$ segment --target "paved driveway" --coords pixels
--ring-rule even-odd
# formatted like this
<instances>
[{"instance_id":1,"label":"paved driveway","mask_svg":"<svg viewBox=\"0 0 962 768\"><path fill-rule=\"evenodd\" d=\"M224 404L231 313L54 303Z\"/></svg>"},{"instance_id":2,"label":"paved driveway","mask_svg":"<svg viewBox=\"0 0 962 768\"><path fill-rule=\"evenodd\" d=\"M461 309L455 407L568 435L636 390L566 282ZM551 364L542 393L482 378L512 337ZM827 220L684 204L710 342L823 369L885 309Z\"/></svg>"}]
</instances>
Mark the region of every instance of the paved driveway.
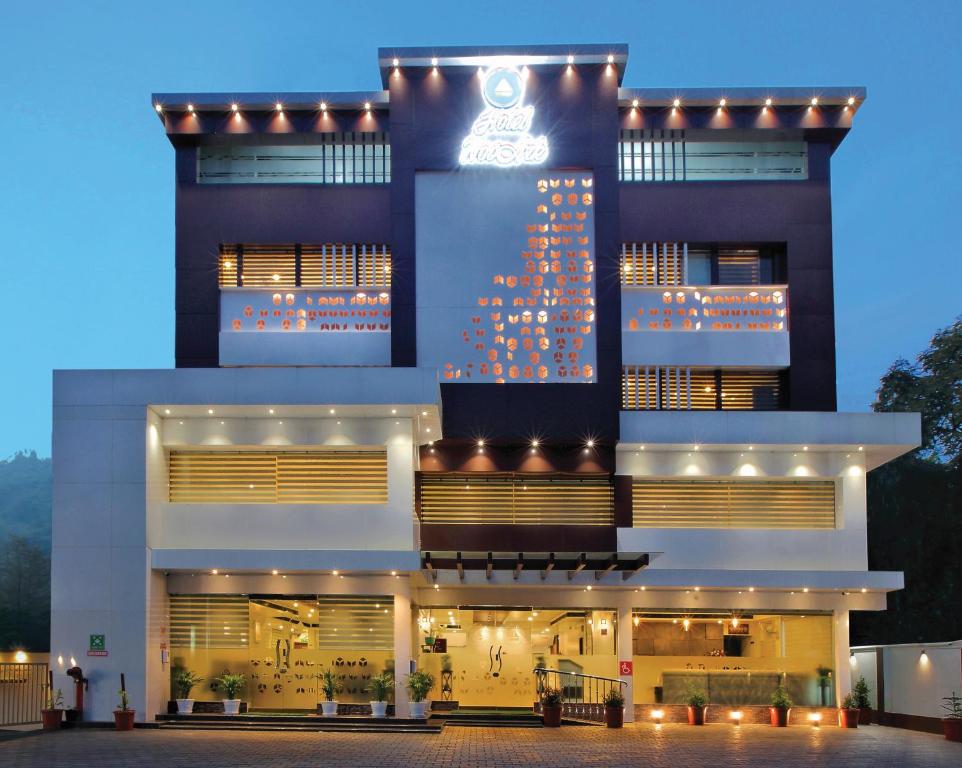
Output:
<instances>
[{"instance_id":1,"label":"paved driveway","mask_svg":"<svg viewBox=\"0 0 962 768\"><path fill-rule=\"evenodd\" d=\"M668 724L658 730L646 722L616 732L597 727L566 727L559 730L472 728L448 728L441 734L261 733L140 730L125 734L106 730L87 730L42 734L0 742L0 765L5 768L69 766L73 768L137 768L141 766L172 766L178 768L273 768L277 766L334 766L338 768L395 766L435 768L521 766L525 768L583 766L610 768L617 766L678 768L712 766L730 768L805 766L824 768L902 768L906 766L961 768L962 744L946 742L942 737L876 726L852 730L802 727L778 729L762 726L711 725L701 728Z\"/></svg>"}]
</instances>

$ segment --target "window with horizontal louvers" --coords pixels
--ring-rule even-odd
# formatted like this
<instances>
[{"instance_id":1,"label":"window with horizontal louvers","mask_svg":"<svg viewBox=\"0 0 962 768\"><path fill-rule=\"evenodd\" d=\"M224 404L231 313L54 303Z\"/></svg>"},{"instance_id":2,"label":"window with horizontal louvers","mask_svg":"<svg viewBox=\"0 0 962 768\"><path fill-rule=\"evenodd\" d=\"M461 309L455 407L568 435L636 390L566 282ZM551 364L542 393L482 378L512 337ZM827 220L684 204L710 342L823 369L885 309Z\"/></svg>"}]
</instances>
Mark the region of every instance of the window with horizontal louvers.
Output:
<instances>
[{"instance_id":1,"label":"window with horizontal louvers","mask_svg":"<svg viewBox=\"0 0 962 768\"><path fill-rule=\"evenodd\" d=\"M688 481L635 479L632 489L633 526L643 528L835 528L835 483L831 481L708 480Z\"/></svg>"},{"instance_id":2,"label":"window with horizontal louvers","mask_svg":"<svg viewBox=\"0 0 962 768\"><path fill-rule=\"evenodd\" d=\"M761 283L760 255L758 249L718 249L718 284L725 285L757 285Z\"/></svg>"},{"instance_id":3,"label":"window with horizontal louvers","mask_svg":"<svg viewBox=\"0 0 962 768\"><path fill-rule=\"evenodd\" d=\"M384 244L348 243L329 243L325 244L267 245L221 245L218 272L220 287L277 288L303 287L312 288L391 288L391 248Z\"/></svg>"},{"instance_id":4,"label":"window with horizontal louvers","mask_svg":"<svg viewBox=\"0 0 962 768\"><path fill-rule=\"evenodd\" d=\"M391 182L391 158L389 136L384 132L344 132L318 134L316 143L300 145L222 145L201 147L198 154L198 183L245 184L288 184L292 183L337 185L344 184L385 184Z\"/></svg>"},{"instance_id":5,"label":"window with horizontal louvers","mask_svg":"<svg viewBox=\"0 0 962 768\"><path fill-rule=\"evenodd\" d=\"M228 452L171 451L169 458L169 501L175 503L219 503L354 504L383 504L387 502L387 458L385 450L347 451L345 450L267 452L254 451Z\"/></svg>"},{"instance_id":6,"label":"window with horizontal louvers","mask_svg":"<svg viewBox=\"0 0 962 768\"><path fill-rule=\"evenodd\" d=\"M467 474L423 473L420 482L420 515L423 523L448 524L591 525L613 525L613 490L608 474L577 476L546 476L534 474L514 474L474 476Z\"/></svg>"},{"instance_id":7,"label":"window with horizontal louvers","mask_svg":"<svg viewBox=\"0 0 962 768\"><path fill-rule=\"evenodd\" d=\"M757 370L643 366L624 366L622 374L622 410L778 410L785 407L784 393L781 385L782 377L780 370Z\"/></svg>"},{"instance_id":8,"label":"window with horizontal louvers","mask_svg":"<svg viewBox=\"0 0 962 768\"><path fill-rule=\"evenodd\" d=\"M647 243L622 243L621 260L621 285L630 286L679 285L684 283L685 245L677 242Z\"/></svg>"},{"instance_id":9,"label":"window with horizontal louvers","mask_svg":"<svg viewBox=\"0 0 962 768\"><path fill-rule=\"evenodd\" d=\"M249 602L247 597L225 596L172 595L169 599L170 631L170 648L212 649L248 648Z\"/></svg>"}]
</instances>

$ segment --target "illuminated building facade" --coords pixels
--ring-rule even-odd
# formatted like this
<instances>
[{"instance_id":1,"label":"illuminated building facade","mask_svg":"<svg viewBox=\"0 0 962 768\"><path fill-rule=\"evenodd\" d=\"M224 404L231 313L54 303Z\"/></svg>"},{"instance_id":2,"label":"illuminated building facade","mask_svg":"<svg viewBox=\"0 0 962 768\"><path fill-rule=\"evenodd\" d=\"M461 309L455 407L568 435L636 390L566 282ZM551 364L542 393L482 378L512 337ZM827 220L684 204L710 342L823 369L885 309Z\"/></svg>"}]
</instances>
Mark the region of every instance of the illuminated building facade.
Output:
<instances>
[{"instance_id":1,"label":"illuminated building facade","mask_svg":"<svg viewBox=\"0 0 962 768\"><path fill-rule=\"evenodd\" d=\"M535 666L624 682L629 718L647 706L678 703L692 679L721 704L765 703L773 686L784 683L801 705L832 704L848 690L847 675L819 676L815 668L846 669L849 610L883 610L887 591L902 588L902 574L867 570L865 473L918 445L917 415L836 412L830 163L866 94L859 88L668 90L626 87L624 45L380 50L381 88L366 93L154 94L152 106L174 149L176 181L176 368L156 371L60 371L54 377L53 655L81 657L99 676L125 672L140 720L167 710L170 669L185 665L208 679L226 669L248 675L244 698L252 709L314 709L320 698L315 672L331 668L343 677L342 704L364 704L366 681L374 671L428 669L439 679L431 698L473 706L530 706L536 697ZM91 690L93 719L108 719L116 685ZM90 634L106 635L107 656L84 657ZM406 694L398 688L397 715L408 713Z\"/></svg>"}]
</instances>

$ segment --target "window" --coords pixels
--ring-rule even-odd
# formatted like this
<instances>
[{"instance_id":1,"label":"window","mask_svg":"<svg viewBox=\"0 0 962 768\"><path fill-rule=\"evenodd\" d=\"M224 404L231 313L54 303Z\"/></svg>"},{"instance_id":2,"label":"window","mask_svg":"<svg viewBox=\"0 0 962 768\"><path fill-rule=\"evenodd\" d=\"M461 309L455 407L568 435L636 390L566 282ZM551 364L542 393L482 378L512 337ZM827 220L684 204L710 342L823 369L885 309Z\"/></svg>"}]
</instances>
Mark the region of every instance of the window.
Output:
<instances>
[{"instance_id":1,"label":"window","mask_svg":"<svg viewBox=\"0 0 962 768\"><path fill-rule=\"evenodd\" d=\"M523 473L473 475L448 473L421 473L418 483L418 514L423 523L448 524L590 525L613 525L613 490L608 474L547 476L543 474Z\"/></svg>"},{"instance_id":2,"label":"window","mask_svg":"<svg viewBox=\"0 0 962 768\"><path fill-rule=\"evenodd\" d=\"M621 246L621 279L624 286L686 285L691 286L730 285L767 285L784 283L786 276L785 246L778 244L735 246L712 244L692 244L685 242L626 242Z\"/></svg>"},{"instance_id":3,"label":"window","mask_svg":"<svg viewBox=\"0 0 962 768\"><path fill-rule=\"evenodd\" d=\"M169 458L169 501L175 503L352 504L383 504L387 502L387 459L385 450L351 451L323 450L319 451L219 451L215 452L171 451Z\"/></svg>"},{"instance_id":4,"label":"window","mask_svg":"<svg viewBox=\"0 0 962 768\"><path fill-rule=\"evenodd\" d=\"M201 147L198 156L198 183L300 183L323 184L390 184L390 147L388 134L384 132L345 132L318 135L318 143L298 145L230 145Z\"/></svg>"},{"instance_id":5,"label":"window","mask_svg":"<svg viewBox=\"0 0 962 768\"><path fill-rule=\"evenodd\" d=\"M292 245L222 245L218 268L220 287L269 288L389 288L391 284L391 254L389 246L381 244L342 244L331 243L319 245L296 244Z\"/></svg>"},{"instance_id":6,"label":"window","mask_svg":"<svg viewBox=\"0 0 962 768\"><path fill-rule=\"evenodd\" d=\"M831 480L784 481L780 480L658 480L636 479L632 485L633 526L643 528L743 528L822 529L835 527L835 483Z\"/></svg>"},{"instance_id":7,"label":"window","mask_svg":"<svg viewBox=\"0 0 962 768\"><path fill-rule=\"evenodd\" d=\"M643 366L627 366L623 368L622 387L622 410L779 410L784 408L782 374L776 370L754 370Z\"/></svg>"},{"instance_id":8,"label":"window","mask_svg":"<svg viewBox=\"0 0 962 768\"><path fill-rule=\"evenodd\" d=\"M770 141L750 140L740 141L694 140L685 130L621 130L619 144L619 180L625 182L772 180L808 179L807 144L803 141ZM696 136L709 136L709 132L696 132Z\"/></svg>"}]
</instances>

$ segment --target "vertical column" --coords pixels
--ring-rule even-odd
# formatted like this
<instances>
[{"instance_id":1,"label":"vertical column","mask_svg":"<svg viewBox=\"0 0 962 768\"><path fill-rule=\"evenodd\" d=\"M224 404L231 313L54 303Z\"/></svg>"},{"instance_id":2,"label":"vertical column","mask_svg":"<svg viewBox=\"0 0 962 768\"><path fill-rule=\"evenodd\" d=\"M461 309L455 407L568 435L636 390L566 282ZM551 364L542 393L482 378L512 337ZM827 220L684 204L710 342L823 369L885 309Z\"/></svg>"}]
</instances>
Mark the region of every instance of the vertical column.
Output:
<instances>
[{"instance_id":1,"label":"vertical column","mask_svg":"<svg viewBox=\"0 0 962 768\"><path fill-rule=\"evenodd\" d=\"M850 652L849 639L849 611L837 609L833 612L834 622L835 664L835 684L836 704L840 704L844 697L851 692L851 680L849 656Z\"/></svg>"},{"instance_id":2,"label":"vertical column","mask_svg":"<svg viewBox=\"0 0 962 768\"><path fill-rule=\"evenodd\" d=\"M624 718L626 722L634 722L633 681L633 674L622 674L622 662L631 662L633 658L632 629L632 608L630 591L624 591L619 594L618 605L617 654L619 678L627 684L622 688L625 696L625 707Z\"/></svg>"},{"instance_id":3,"label":"vertical column","mask_svg":"<svg viewBox=\"0 0 962 768\"><path fill-rule=\"evenodd\" d=\"M409 586L405 580L404 587L394 594L394 653L396 682L395 695L395 717L409 717L409 702L405 682L410 666L412 655L411 601L409 593Z\"/></svg>"}]
</instances>

